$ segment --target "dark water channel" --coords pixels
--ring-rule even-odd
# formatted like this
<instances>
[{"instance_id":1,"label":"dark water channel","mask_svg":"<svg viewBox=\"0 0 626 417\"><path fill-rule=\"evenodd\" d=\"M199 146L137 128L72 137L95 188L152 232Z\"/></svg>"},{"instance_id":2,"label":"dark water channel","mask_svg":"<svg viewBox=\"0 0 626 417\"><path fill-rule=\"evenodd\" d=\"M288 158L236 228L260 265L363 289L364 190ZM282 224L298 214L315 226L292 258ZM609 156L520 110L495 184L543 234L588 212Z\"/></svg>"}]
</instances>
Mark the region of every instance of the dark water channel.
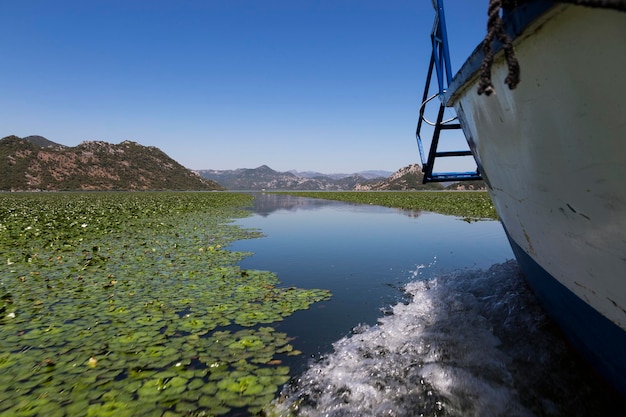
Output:
<instances>
[{"instance_id":1,"label":"dark water channel","mask_svg":"<svg viewBox=\"0 0 626 417\"><path fill-rule=\"evenodd\" d=\"M304 353L290 362L293 380L286 385L276 406L278 415L330 416L626 416L624 401L598 380L562 338L536 304L519 271L499 221L466 222L450 216L271 194L256 194L253 216L236 221L243 227L261 229L264 238L236 242L230 249L255 253L240 263L242 268L274 271L284 286L329 289L334 297L273 326L295 338L291 344Z\"/></svg>"}]
</instances>

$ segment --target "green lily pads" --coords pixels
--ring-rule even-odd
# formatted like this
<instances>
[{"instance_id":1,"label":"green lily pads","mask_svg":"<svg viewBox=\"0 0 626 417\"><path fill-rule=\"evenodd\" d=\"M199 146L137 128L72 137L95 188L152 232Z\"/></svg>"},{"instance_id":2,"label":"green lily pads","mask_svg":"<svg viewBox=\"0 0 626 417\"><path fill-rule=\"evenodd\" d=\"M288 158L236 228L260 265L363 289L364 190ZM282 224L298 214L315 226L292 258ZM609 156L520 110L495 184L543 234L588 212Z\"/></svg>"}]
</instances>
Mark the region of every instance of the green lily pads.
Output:
<instances>
[{"instance_id":1,"label":"green lily pads","mask_svg":"<svg viewBox=\"0 0 626 417\"><path fill-rule=\"evenodd\" d=\"M86 417L132 417L137 415L138 410L131 403L115 401L107 401L109 402L91 404L87 409Z\"/></svg>"},{"instance_id":2,"label":"green lily pads","mask_svg":"<svg viewBox=\"0 0 626 417\"><path fill-rule=\"evenodd\" d=\"M208 414L222 415L234 407L259 407L259 402L270 398L288 375L277 365L283 356L295 351L286 335L262 324L273 322L330 296L329 292L281 287L277 276L269 271L240 270L236 263L251 253L231 252L225 249L234 240L260 236L258 231L244 230L230 223L230 219L248 214L236 208L251 201L248 195L225 193L59 193L51 194L0 194L0 264L5 267L0 292L0 326L4 332L0 342L0 394L9 400L0 401L0 415L136 415L175 415L202 409ZM232 386L217 385L230 379ZM247 330L233 331L243 325ZM45 404L46 414L39 411Z\"/></svg>"}]
</instances>

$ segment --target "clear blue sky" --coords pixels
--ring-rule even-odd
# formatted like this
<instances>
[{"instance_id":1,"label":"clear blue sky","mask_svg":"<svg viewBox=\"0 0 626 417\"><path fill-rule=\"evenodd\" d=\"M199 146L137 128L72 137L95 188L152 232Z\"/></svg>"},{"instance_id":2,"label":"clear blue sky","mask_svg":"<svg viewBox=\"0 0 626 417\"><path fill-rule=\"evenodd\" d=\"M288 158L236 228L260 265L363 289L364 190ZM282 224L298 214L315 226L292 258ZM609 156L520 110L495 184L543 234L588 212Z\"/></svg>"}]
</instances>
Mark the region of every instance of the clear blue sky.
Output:
<instances>
[{"instance_id":1,"label":"clear blue sky","mask_svg":"<svg viewBox=\"0 0 626 417\"><path fill-rule=\"evenodd\" d=\"M265 164L280 172L292 169L331 173L378 169L393 171L420 160L413 133L430 54L429 35L434 21L431 0L88 0L0 0L0 137L38 135L71 147L87 139L117 143L127 139L159 148L190 169L221 169L252 168ZM485 34L487 1L447 0L446 5L453 68L457 70Z\"/></svg>"}]
</instances>

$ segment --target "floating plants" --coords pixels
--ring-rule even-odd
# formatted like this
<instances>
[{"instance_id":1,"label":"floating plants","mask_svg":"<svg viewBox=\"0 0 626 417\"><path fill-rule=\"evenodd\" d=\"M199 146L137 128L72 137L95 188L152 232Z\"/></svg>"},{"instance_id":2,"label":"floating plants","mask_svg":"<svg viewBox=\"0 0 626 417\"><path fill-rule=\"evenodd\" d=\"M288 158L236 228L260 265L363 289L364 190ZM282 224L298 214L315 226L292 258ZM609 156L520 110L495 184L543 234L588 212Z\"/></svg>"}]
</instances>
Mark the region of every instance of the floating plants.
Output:
<instances>
[{"instance_id":1,"label":"floating plants","mask_svg":"<svg viewBox=\"0 0 626 417\"><path fill-rule=\"evenodd\" d=\"M327 290L282 288L275 274L265 271L242 270L235 264L248 254L223 249L234 240L260 236L258 232L233 226L230 219L248 214L237 208L249 203L250 196L228 193L53 193L49 194L2 194L0 203L0 416L154 416L223 415L240 408L255 414L273 399L280 386L289 379L289 369L281 364L284 356L302 354L291 345L288 335L275 331L271 324L330 296Z\"/></svg>"},{"instance_id":2,"label":"floating plants","mask_svg":"<svg viewBox=\"0 0 626 417\"><path fill-rule=\"evenodd\" d=\"M322 191L302 192L287 192L287 194L305 197L341 201L359 204L370 204L415 211L429 211L458 217L465 221L475 221L483 219L498 219L497 214L489 196L486 191L467 192L445 191L424 191L370 192L326 192Z\"/></svg>"}]
</instances>

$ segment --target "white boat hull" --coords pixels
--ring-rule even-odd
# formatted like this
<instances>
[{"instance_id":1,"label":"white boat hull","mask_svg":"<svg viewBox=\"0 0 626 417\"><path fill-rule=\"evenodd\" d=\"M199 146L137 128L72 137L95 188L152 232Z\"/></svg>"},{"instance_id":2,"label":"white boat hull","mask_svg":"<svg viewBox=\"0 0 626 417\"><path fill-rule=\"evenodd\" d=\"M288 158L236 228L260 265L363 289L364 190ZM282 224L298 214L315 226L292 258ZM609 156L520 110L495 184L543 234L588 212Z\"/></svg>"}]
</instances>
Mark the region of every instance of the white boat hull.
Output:
<instances>
[{"instance_id":1,"label":"white boat hull","mask_svg":"<svg viewBox=\"0 0 626 417\"><path fill-rule=\"evenodd\" d=\"M512 91L504 84L508 70L501 51L495 58L491 76L497 93L490 96L477 95L477 74L472 75L450 93L448 103L455 107L465 134L489 188L492 199L525 274L542 302L577 347L584 352L598 370L626 396L626 184L626 25L626 12L561 5L553 7L533 22L514 41L515 52L521 66L521 83Z\"/></svg>"}]
</instances>

